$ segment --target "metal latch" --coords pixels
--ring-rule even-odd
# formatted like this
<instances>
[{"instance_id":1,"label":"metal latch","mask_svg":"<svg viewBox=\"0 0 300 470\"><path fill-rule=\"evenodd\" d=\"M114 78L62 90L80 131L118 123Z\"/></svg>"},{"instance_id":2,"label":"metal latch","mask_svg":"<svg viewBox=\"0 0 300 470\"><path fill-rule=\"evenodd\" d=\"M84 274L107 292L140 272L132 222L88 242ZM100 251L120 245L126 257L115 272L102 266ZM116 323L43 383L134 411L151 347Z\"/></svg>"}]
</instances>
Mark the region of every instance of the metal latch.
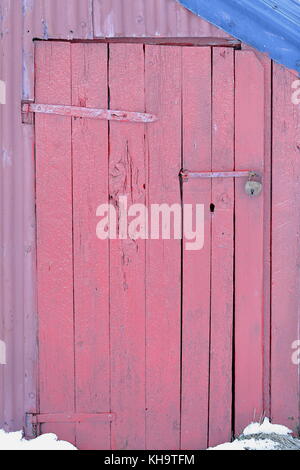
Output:
<instances>
[{"instance_id":1,"label":"metal latch","mask_svg":"<svg viewBox=\"0 0 300 470\"><path fill-rule=\"evenodd\" d=\"M250 172L248 180L245 186L245 190L248 195L252 197L257 196L261 193L262 189L262 184L261 177L254 172Z\"/></svg>"},{"instance_id":2,"label":"metal latch","mask_svg":"<svg viewBox=\"0 0 300 470\"><path fill-rule=\"evenodd\" d=\"M60 105L40 104L29 102L22 102L22 122L30 124L32 123L32 116L29 114L35 113L39 113L51 115L56 115L72 117L114 121L120 121L142 123L149 123L157 121L158 119L155 115L146 113L126 111L103 109L88 108L82 107Z\"/></svg>"},{"instance_id":3,"label":"metal latch","mask_svg":"<svg viewBox=\"0 0 300 470\"><path fill-rule=\"evenodd\" d=\"M247 178L247 181L245 185L245 190L248 195L252 197L257 196L261 193L262 189L262 178L257 172L253 171L246 170L234 171L210 172L192 172L184 169L180 171L180 176L183 182L187 182L191 179L202 179L225 178Z\"/></svg>"}]
</instances>

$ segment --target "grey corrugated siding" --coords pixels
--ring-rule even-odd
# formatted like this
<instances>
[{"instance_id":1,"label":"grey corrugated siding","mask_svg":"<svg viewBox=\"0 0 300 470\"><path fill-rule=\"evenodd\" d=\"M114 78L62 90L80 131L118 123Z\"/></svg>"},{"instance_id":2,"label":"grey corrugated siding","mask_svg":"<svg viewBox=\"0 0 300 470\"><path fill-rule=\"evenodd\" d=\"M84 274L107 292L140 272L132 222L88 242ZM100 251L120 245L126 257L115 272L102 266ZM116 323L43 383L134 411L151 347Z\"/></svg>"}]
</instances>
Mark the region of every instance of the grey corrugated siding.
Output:
<instances>
[{"instance_id":1,"label":"grey corrugated siding","mask_svg":"<svg viewBox=\"0 0 300 470\"><path fill-rule=\"evenodd\" d=\"M174 0L94 0L94 33L95 37L142 37L140 36L153 37L229 37L228 35L200 18L192 14L178 3Z\"/></svg>"}]
</instances>

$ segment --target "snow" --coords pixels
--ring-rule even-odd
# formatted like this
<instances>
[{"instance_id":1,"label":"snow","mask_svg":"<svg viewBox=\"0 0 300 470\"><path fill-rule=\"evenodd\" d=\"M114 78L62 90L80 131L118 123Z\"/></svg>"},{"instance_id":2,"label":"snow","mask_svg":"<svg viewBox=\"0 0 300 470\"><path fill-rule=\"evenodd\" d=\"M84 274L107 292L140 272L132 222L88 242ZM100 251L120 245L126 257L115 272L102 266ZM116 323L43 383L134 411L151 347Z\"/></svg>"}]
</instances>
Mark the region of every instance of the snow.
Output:
<instances>
[{"instance_id":1,"label":"snow","mask_svg":"<svg viewBox=\"0 0 300 470\"><path fill-rule=\"evenodd\" d=\"M64 441L59 441L56 435L52 434L46 434L39 437L30 441L24 440L22 431L13 433L7 433L0 429L0 450L76 450L76 448L71 444Z\"/></svg>"},{"instance_id":2,"label":"snow","mask_svg":"<svg viewBox=\"0 0 300 470\"><path fill-rule=\"evenodd\" d=\"M286 427L281 425L271 424L269 419L265 418L263 423L262 424L258 423L253 423L246 427L246 428L243 433L244 436L252 435L257 434L268 434L287 435L292 434L292 431Z\"/></svg>"},{"instance_id":3,"label":"snow","mask_svg":"<svg viewBox=\"0 0 300 470\"><path fill-rule=\"evenodd\" d=\"M272 424L268 418L265 418L263 423L252 423L246 427L241 436L233 442L222 444L214 448L207 449L209 450L281 450L287 445L289 449L298 446L300 442L292 438L292 431L284 426L276 424Z\"/></svg>"},{"instance_id":4,"label":"snow","mask_svg":"<svg viewBox=\"0 0 300 470\"><path fill-rule=\"evenodd\" d=\"M252 423L246 427L242 435L233 442L222 444L214 448L207 449L210 450L279 450L285 448L300 450L300 441L295 439L291 436L292 431L284 426L276 424L271 424L269 419L265 418L263 423ZM55 434L46 434L30 441L24 440L22 432L8 433L4 431L0 430L0 450L78 450L71 444L64 441L59 441Z\"/></svg>"},{"instance_id":5,"label":"snow","mask_svg":"<svg viewBox=\"0 0 300 470\"><path fill-rule=\"evenodd\" d=\"M278 445L272 441L268 439L264 440L258 440L251 438L253 439L237 440L233 441L235 442L222 444L214 448L207 449L209 450L239 450L237 451L244 450L278 450Z\"/></svg>"}]
</instances>

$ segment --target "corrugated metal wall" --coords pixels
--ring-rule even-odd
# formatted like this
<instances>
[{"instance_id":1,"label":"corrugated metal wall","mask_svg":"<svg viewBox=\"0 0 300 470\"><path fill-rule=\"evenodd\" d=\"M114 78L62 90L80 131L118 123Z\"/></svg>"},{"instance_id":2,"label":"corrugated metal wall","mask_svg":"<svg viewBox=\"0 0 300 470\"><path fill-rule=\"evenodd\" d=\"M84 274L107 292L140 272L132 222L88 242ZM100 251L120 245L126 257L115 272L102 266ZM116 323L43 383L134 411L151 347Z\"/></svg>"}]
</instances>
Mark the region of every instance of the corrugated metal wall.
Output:
<instances>
[{"instance_id":1,"label":"corrugated metal wall","mask_svg":"<svg viewBox=\"0 0 300 470\"><path fill-rule=\"evenodd\" d=\"M227 34L201 19L184 8L174 0L105 0L94 0L94 33L95 37L116 37L129 36L134 37L149 36L157 37L161 36L168 37L197 37L201 36L212 37L229 37Z\"/></svg>"},{"instance_id":2,"label":"corrugated metal wall","mask_svg":"<svg viewBox=\"0 0 300 470\"><path fill-rule=\"evenodd\" d=\"M21 39L22 19L19 9L18 2L12 1L1 2L0 19L1 23L0 30L1 51L0 58L0 79L6 83L6 104L0 106L1 119L0 123L1 135L0 158L0 182L1 186L0 199L1 216L0 231L1 263L0 306L1 310L0 325L0 339L7 343L7 366L0 365L0 425L3 421L9 425L14 425L15 416L22 416L23 368L22 342L23 338L24 270L26 262L24 254L25 244L25 236L23 194L25 179L25 172L22 148L22 130L19 111L21 96L21 72L22 56Z\"/></svg>"},{"instance_id":3,"label":"corrugated metal wall","mask_svg":"<svg viewBox=\"0 0 300 470\"><path fill-rule=\"evenodd\" d=\"M24 409L34 411L36 406L34 365L35 351L35 270L35 225L33 140L32 127L21 124L20 104L22 99L34 99L34 72L33 39L90 39L104 37L136 37L140 36L173 37L195 36L202 37L228 37L226 34L193 15L173 0L88 0L0 0L0 79L6 83L6 104L0 104L0 185L0 208L1 212L0 239L1 255L0 272L1 276L0 291L0 341L5 341L7 348L7 366L0 365L0 429L3 425L11 429L19 429L23 425Z\"/></svg>"}]
</instances>

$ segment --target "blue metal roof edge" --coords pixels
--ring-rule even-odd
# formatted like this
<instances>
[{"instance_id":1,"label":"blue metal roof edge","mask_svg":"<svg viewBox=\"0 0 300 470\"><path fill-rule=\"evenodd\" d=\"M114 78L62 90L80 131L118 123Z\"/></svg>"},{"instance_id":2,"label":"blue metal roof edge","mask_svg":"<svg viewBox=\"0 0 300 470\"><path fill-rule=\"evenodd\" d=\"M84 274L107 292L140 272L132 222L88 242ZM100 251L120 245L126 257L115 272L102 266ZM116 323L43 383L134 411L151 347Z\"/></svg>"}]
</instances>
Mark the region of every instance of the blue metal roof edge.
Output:
<instances>
[{"instance_id":1,"label":"blue metal roof edge","mask_svg":"<svg viewBox=\"0 0 300 470\"><path fill-rule=\"evenodd\" d=\"M188 9L238 39L269 55L275 61L290 68L300 72L300 0L176 0Z\"/></svg>"}]
</instances>

